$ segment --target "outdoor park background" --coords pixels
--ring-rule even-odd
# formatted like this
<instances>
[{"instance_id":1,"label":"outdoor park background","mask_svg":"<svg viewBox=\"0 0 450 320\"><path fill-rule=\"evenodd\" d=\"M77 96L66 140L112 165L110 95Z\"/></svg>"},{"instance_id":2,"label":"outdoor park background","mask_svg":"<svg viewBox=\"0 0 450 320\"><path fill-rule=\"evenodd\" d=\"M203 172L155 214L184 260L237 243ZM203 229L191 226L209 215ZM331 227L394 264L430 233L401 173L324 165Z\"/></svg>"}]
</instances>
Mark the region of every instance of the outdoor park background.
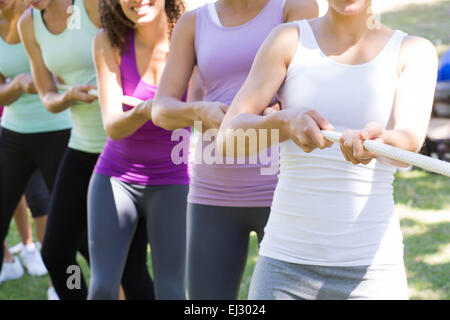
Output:
<instances>
[{"instance_id":1,"label":"outdoor park background","mask_svg":"<svg viewBox=\"0 0 450 320\"><path fill-rule=\"evenodd\" d=\"M445 177L415 169L408 172L397 172L394 184L396 208L397 214L400 216L405 248L404 257L407 271L410 299L450 299L450 179ZM425 37L434 43L440 57L450 46L450 0L373 0L374 10L378 15L382 23L392 28L403 30L409 34ZM6 282L0 285L0 299L40 299L45 300L49 281L49 276L37 278L31 277L27 273L20 279ZM257 259L257 243L256 236L252 234L250 242L248 261L240 291L239 299L246 299L253 269ZM21 240L13 222L7 240L10 247L16 244ZM192 9L211 0L187 0L188 8ZM89 269L82 257L78 258L85 276L89 278ZM321 15L326 11L326 0L319 0ZM148 265L151 270L151 259L149 254Z\"/></svg>"}]
</instances>

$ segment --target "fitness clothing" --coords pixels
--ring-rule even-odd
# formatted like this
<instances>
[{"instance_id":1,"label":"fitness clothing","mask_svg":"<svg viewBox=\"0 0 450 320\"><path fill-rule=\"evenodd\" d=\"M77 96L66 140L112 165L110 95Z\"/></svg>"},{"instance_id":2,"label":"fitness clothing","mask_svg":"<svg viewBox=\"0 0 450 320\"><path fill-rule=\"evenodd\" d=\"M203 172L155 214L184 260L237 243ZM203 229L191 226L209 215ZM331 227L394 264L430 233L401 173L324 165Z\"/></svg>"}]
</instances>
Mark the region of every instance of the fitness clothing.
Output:
<instances>
[{"instance_id":1,"label":"fitness clothing","mask_svg":"<svg viewBox=\"0 0 450 320\"><path fill-rule=\"evenodd\" d=\"M0 203L0 240L4 240L8 231L11 219L19 201L24 192L31 177L36 170L40 170L50 193L53 189L53 186L56 178L56 174L69 139L70 134L70 130L66 130L31 134L22 134L3 128L0 137L0 192L2 199ZM3 253L3 246L0 246L0 257Z\"/></svg>"},{"instance_id":2,"label":"fitness clothing","mask_svg":"<svg viewBox=\"0 0 450 320\"><path fill-rule=\"evenodd\" d=\"M91 259L91 275L89 293L89 299L118 299L118 282L123 272L124 265L136 227L137 221L140 217L145 218L149 243L151 248L155 293L156 299L169 300L185 300L185 290L186 214L186 200L188 189L188 185L170 185L148 186L126 183L114 178L95 173L92 178L89 190L88 206L89 216L89 247Z\"/></svg>"},{"instance_id":3,"label":"fitness clothing","mask_svg":"<svg viewBox=\"0 0 450 320\"><path fill-rule=\"evenodd\" d=\"M148 121L131 135L122 139L115 141L109 137L94 171L102 174L117 178L124 182L145 185L178 184L189 184L188 163L175 164L172 159L172 151L179 141L171 141L172 131L165 130ZM122 58L120 66L122 87L124 95L131 96L143 100L154 99L157 87L146 83L141 79L137 67L135 49L134 30L128 35L129 45ZM123 104L123 112L133 108ZM190 134L190 128L185 128L186 132ZM189 158L181 152L179 156ZM189 138L183 142L189 145Z\"/></svg>"},{"instance_id":4,"label":"fitness clothing","mask_svg":"<svg viewBox=\"0 0 450 320\"><path fill-rule=\"evenodd\" d=\"M234 208L202 205L188 203L188 210L188 257L189 261L187 271L189 300L226 300L237 299L242 278L247 261L250 231L255 231L259 242L263 239L264 230L270 211L269 207L265 208L257 207L253 208L249 207Z\"/></svg>"},{"instance_id":5,"label":"fitness clothing","mask_svg":"<svg viewBox=\"0 0 450 320\"><path fill-rule=\"evenodd\" d=\"M39 170L37 170L31 177L26 188L25 193L27 204L30 209L32 217L37 218L47 215L48 211L48 206L50 198L50 195L48 191L48 188ZM0 119L1 121L2 109L3 107L0 107ZM0 137L1 135L2 128L0 125Z\"/></svg>"},{"instance_id":6,"label":"fitness clothing","mask_svg":"<svg viewBox=\"0 0 450 320\"><path fill-rule=\"evenodd\" d=\"M249 164L248 158L246 164L223 165L217 164L194 164L188 200L188 241L187 270L189 299L237 299L240 283L245 266L250 232L256 230L260 241L263 236L263 228L267 221L277 179L276 175L261 175L261 169L270 166L261 164ZM270 0L255 18L242 25L230 28L221 26L210 12L211 5L206 5L196 10L195 49L199 72L205 91L204 101L219 101L229 105L247 77L258 49L272 29L283 21L284 1ZM201 138L195 149L202 151L208 145L201 143ZM278 169L278 160L275 165L275 174ZM277 146L271 149L276 150Z\"/></svg>"},{"instance_id":7,"label":"fitness clothing","mask_svg":"<svg viewBox=\"0 0 450 320\"><path fill-rule=\"evenodd\" d=\"M255 267L249 291L249 300L347 300L351 299L388 300L408 300L406 272L403 265L382 265L335 267L296 264L273 259L264 256L260 256Z\"/></svg>"},{"instance_id":8,"label":"fitness clothing","mask_svg":"<svg viewBox=\"0 0 450 320\"><path fill-rule=\"evenodd\" d=\"M89 217L89 247L92 260L92 273L89 294L89 299L116 299L118 294L117 285L122 273L130 241L134 233L138 217L144 217L147 224L147 233L151 248L155 285L155 294L157 299L185 299L185 286L186 224L186 202L189 180L186 164L177 165L172 162L171 154L176 142L171 141L171 132L157 127L149 121L131 135L117 141L109 139L98 161L89 189L88 209ZM135 53L134 30L128 34L128 48L124 48L120 66L123 94L144 100L153 99L157 87L143 82L138 72ZM132 108L124 105L122 110L126 111Z\"/></svg>"},{"instance_id":9,"label":"fitness clothing","mask_svg":"<svg viewBox=\"0 0 450 320\"><path fill-rule=\"evenodd\" d=\"M86 210L86 199L89 180L98 155L67 148L60 166L55 186L51 200L47 225L41 252L43 260L47 268L56 291L61 300L80 299L85 299L87 295L86 285L82 275L81 280L81 290L69 289L66 282L71 273L67 273L67 268L72 265L79 266L76 257L77 250L89 261L89 257L87 248L86 234L87 217Z\"/></svg>"},{"instance_id":10,"label":"fitness clothing","mask_svg":"<svg viewBox=\"0 0 450 320\"><path fill-rule=\"evenodd\" d=\"M51 201L47 226L41 253L58 296L63 300L87 299L87 288L83 275L81 279L81 289L69 289L66 282L70 276L67 272L67 268L72 265L77 265L76 254L78 250L89 263L89 257L87 237L87 193L89 183L98 155L67 148L59 170L57 179ZM147 244L145 228L139 228L133 241L133 250L130 250L129 257L127 264L133 273L124 272L122 283L126 296L138 299L150 299L152 294L152 284L146 268L142 265L142 261L146 261Z\"/></svg>"},{"instance_id":11,"label":"fitness clothing","mask_svg":"<svg viewBox=\"0 0 450 320\"><path fill-rule=\"evenodd\" d=\"M47 186L43 177L40 171L36 170L30 179L27 185L25 192L25 196L27 204L30 210L31 214L33 218L38 218L47 215L48 211L48 207L50 199L50 195ZM2 128L0 125L0 137L1 135ZM1 117L1 111L0 113L0 119Z\"/></svg>"},{"instance_id":12,"label":"fitness clothing","mask_svg":"<svg viewBox=\"0 0 450 320\"><path fill-rule=\"evenodd\" d=\"M31 177L26 188L25 192L25 196L27 204L30 210L31 214L33 218L37 218L42 217L48 214L49 203L50 201L50 196L47 185L46 185L41 173L38 169Z\"/></svg>"},{"instance_id":13,"label":"fitness clothing","mask_svg":"<svg viewBox=\"0 0 450 320\"><path fill-rule=\"evenodd\" d=\"M57 115L48 112L42 104L38 95L31 95L22 93L20 97L4 109L1 122L3 129L0 135L0 192L1 196L0 207L0 242L4 241L9 228L11 219L19 201L29 183L31 187L26 194L34 217L41 216L47 214L48 196L45 189L37 190L32 188L34 180L29 180L38 169L42 174L47 188L51 190L53 186L59 164L68 142L71 124L70 112L63 112ZM14 79L18 74L31 73L27 54L22 44L8 44L0 36L0 73L6 78ZM0 249L0 256L3 257L3 245ZM4 259L0 259L0 270Z\"/></svg>"},{"instance_id":14,"label":"fitness clothing","mask_svg":"<svg viewBox=\"0 0 450 320\"><path fill-rule=\"evenodd\" d=\"M91 21L84 6L84 0L74 0L75 8L79 8L79 10L74 9L73 14L68 23L68 27L61 34L54 34L49 31L46 26L42 16L42 12L33 9L33 18L36 41L40 46L44 62L50 72L58 76L68 85L96 85L96 75L93 61L91 53L92 42L94 37L99 30ZM107 137L103 127L99 102L97 101L89 104L78 102L70 107L73 124L69 146L73 149L91 153L99 153L101 152ZM79 23L78 27L73 24Z\"/></svg>"},{"instance_id":15,"label":"fitness clothing","mask_svg":"<svg viewBox=\"0 0 450 320\"><path fill-rule=\"evenodd\" d=\"M218 101L229 105L247 77L258 49L273 28L283 22L283 1L269 0L266 5L255 18L242 25L230 28L217 25L212 18L207 4L197 9L196 13L195 48L199 73L205 92L204 101ZM232 164L215 164L197 163L193 165L190 189L188 200L191 203L220 206L239 207L267 207L271 205L274 190L276 185L278 162L271 165L276 167L273 175L261 175L261 168L270 166L259 163L251 164L248 158L245 164L237 164L235 159ZM199 139L196 148L197 152L203 152L210 142L204 143Z\"/></svg>"},{"instance_id":16,"label":"fitness clothing","mask_svg":"<svg viewBox=\"0 0 450 320\"><path fill-rule=\"evenodd\" d=\"M66 272L69 265L77 265L76 256L77 249L87 258L88 254L87 233L87 191L90 179L96 162L106 140L106 134L104 130L98 101L91 104L77 103L70 107L73 123L69 145L59 170L55 191L52 197L42 251L42 255L57 293L61 299L85 299L87 295L87 289L83 278L80 290L70 290L66 284L67 278L71 275ZM74 0L73 14L68 22L68 27L61 33L57 35L50 32L45 25L41 11L33 10L33 17L36 41L40 46L45 64L52 73L63 79L64 83L68 85L96 85L96 73L92 58L92 41L99 29L91 21L84 6L84 0ZM148 270L143 266L139 272L131 275L124 275L123 286L126 294L135 288L137 283L143 279L143 287L151 289L152 285L149 281ZM136 234L137 249L135 255L130 255L129 260L140 262L146 259L147 245L146 237L140 237Z\"/></svg>"},{"instance_id":17,"label":"fitness clothing","mask_svg":"<svg viewBox=\"0 0 450 320\"><path fill-rule=\"evenodd\" d=\"M12 103L5 107L3 116L1 122L2 127L20 133L34 133L56 131L63 130L71 128L71 117L69 111L66 111L56 114L49 113L42 104L38 94L30 94L22 93L20 97ZM7 78L12 79L21 74L30 74L31 72L27 53L22 43L14 44L7 44L0 35L0 74Z\"/></svg>"},{"instance_id":18,"label":"fitness clothing","mask_svg":"<svg viewBox=\"0 0 450 320\"><path fill-rule=\"evenodd\" d=\"M368 165L354 165L344 159L337 142L330 148L306 153L290 140L281 144L281 162L279 179L269 220L265 230L265 237L261 245L260 255L292 263L328 266L356 266L390 264L401 264L403 260L403 247L399 219L394 211L393 184L395 168L374 160ZM308 21L298 21L300 36L296 53L288 69L286 79L279 92L279 98L284 108L294 108L298 106L315 109L334 126L336 130L342 132L348 129L359 129L374 120L385 127L390 117L398 82L397 66L400 47L406 34L397 30L378 55L371 61L358 65L347 65L334 62L320 50Z\"/></svg>"}]
</instances>

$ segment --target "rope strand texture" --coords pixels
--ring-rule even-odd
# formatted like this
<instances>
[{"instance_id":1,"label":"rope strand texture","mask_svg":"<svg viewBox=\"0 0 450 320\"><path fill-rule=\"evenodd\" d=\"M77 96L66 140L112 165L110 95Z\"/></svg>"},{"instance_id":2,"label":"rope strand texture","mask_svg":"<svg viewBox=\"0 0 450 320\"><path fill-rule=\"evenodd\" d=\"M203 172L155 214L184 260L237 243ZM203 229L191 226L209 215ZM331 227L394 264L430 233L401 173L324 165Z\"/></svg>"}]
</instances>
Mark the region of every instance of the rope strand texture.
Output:
<instances>
[{"instance_id":1,"label":"rope strand texture","mask_svg":"<svg viewBox=\"0 0 450 320\"><path fill-rule=\"evenodd\" d=\"M429 171L450 177L450 163L437 159L429 157L416 153L408 151L378 142L370 140L363 141L364 148L368 151L372 152L390 159L400 161L423 169ZM327 130L321 130L322 134L328 141L339 142L339 141L343 133Z\"/></svg>"}]
</instances>

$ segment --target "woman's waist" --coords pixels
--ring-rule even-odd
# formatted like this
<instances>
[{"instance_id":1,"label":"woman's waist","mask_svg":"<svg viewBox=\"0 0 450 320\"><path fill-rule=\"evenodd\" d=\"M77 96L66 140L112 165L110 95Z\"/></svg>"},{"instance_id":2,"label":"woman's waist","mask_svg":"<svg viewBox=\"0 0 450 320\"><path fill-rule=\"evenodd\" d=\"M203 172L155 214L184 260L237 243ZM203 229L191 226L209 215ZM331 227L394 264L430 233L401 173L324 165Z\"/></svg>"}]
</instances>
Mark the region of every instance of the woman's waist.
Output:
<instances>
[{"instance_id":1,"label":"woman's waist","mask_svg":"<svg viewBox=\"0 0 450 320\"><path fill-rule=\"evenodd\" d=\"M151 159L141 160L143 159L136 160L121 157L110 153L104 149L101 154L97 162L95 170L96 172L107 175L126 179L126 181L133 182L140 184L146 184L151 181L155 182L157 179L159 182L178 180L187 183L189 179L188 166L187 164L176 165L169 161L163 161L159 159L155 161Z\"/></svg>"},{"instance_id":2,"label":"woman's waist","mask_svg":"<svg viewBox=\"0 0 450 320\"><path fill-rule=\"evenodd\" d=\"M280 179L275 190L272 210L281 216L286 217L294 217L308 221L316 221L326 223L336 224L359 221L381 221L391 217L394 213L395 206L392 189L390 191L375 193L354 192L344 191L337 192L331 189L323 189L296 187L293 185L287 185Z\"/></svg>"},{"instance_id":3,"label":"woman's waist","mask_svg":"<svg viewBox=\"0 0 450 320\"><path fill-rule=\"evenodd\" d=\"M370 264L372 260L380 259L384 262L391 261L389 251L397 253L402 249L402 236L400 228L399 218L395 214L393 204L356 205L358 211L349 206L339 206L339 201L326 207L322 206L310 205L314 200L310 197L297 199L299 205L302 201L302 206L298 206L297 211L287 210L278 207L279 203L275 194L269 220L265 230L265 242L261 245L272 252L275 251L279 254L292 257L292 262L305 263L298 260L309 261L313 264L336 265L343 265L350 263L361 264L362 259Z\"/></svg>"},{"instance_id":4,"label":"woman's waist","mask_svg":"<svg viewBox=\"0 0 450 320\"><path fill-rule=\"evenodd\" d=\"M18 100L4 109L4 114L5 120L19 120L22 122L43 122L62 121L66 120L71 121L71 116L68 110L55 114L51 113L43 106L41 102L34 99L25 99L19 98Z\"/></svg>"},{"instance_id":5,"label":"woman's waist","mask_svg":"<svg viewBox=\"0 0 450 320\"><path fill-rule=\"evenodd\" d=\"M172 152L174 146L177 142L165 141L158 141L135 139L128 137L123 139L117 140L107 139L102 155L107 158L111 158L112 160L121 162L132 163L138 166L154 166L156 165L166 167L176 166L180 162L173 158L179 154L174 155Z\"/></svg>"},{"instance_id":6,"label":"woman's waist","mask_svg":"<svg viewBox=\"0 0 450 320\"><path fill-rule=\"evenodd\" d=\"M193 164L191 180L194 185L199 186L208 186L220 188L227 186L234 189L238 189L244 192L248 188L258 188L274 190L278 180L277 172L274 174L262 174L264 168L260 165L217 165Z\"/></svg>"}]
</instances>

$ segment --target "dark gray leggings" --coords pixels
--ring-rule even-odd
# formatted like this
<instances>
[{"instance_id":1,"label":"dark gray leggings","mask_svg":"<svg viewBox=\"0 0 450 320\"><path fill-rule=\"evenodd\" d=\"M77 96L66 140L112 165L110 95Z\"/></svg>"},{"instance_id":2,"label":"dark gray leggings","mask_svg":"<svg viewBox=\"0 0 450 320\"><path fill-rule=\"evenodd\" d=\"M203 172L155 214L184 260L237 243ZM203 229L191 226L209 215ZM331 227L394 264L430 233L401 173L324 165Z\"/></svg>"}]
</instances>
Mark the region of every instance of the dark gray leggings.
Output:
<instances>
[{"instance_id":1,"label":"dark gray leggings","mask_svg":"<svg viewBox=\"0 0 450 320\"><path fill-rule=\"evenodd\" d=\"M188 185L143 186L130 184L94 172L89 186L88 199L88 223L89 251L91 262L91 275L88 299L117 299L119 286L127 257L128 251L135 232L139 217L145 218L151 251L155 293L156 299L185 299L185 267L186 245L186 202L188 190Z\"/></svg>"},{"instance_id":2,"label":"dark gray leggings","mask_svg":"<svg viewBox=\"0 0 450 320\"><path fill-rule=\"evenodd\" d=\"M195 204L189 203L187 220L188 230L187 277L188 296L190 300L237 300L240 284L247 261L250 231L256 231L259 243L262 240L265 226L269 217L270 207L224 207Z\"/></svg>"}]
</instances>

